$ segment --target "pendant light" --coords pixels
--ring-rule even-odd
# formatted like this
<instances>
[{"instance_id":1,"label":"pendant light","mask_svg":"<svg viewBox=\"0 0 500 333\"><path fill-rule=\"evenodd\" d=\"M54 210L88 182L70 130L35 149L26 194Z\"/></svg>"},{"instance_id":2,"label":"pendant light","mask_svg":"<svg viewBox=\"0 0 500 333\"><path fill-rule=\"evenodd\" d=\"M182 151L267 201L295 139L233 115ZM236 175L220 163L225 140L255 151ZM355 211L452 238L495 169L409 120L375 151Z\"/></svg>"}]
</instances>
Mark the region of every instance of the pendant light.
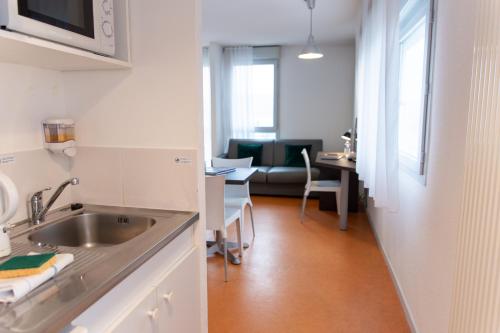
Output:
<instances>
[{"instance_id":1,"label":"pendant light","mask_svg":"<svg viewBox=\"0 0 500 333\"><path fill-rule=\"evenodd\" d=\"M307 6L310 11L310 29L309 34L306 45L302 51L298 56L298 58L308 60L318 59L323 57L323 53L319 49L314 40L314 37L312 33L313 29L313 10L315 7L315 0L304 0L307 4Z\"/></svg>"}]
</instances>

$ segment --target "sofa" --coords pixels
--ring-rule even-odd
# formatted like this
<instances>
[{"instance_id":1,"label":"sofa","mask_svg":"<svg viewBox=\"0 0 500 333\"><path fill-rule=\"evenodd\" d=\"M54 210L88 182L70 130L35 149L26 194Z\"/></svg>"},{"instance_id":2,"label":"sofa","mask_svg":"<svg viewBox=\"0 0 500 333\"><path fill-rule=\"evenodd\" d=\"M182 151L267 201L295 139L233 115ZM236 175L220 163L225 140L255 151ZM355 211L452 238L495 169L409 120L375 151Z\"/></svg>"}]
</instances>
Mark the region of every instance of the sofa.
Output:
<instances>
[{"instance_id":1,"label":"sofa","mask_svg":"<svg viewBox=\"0 0 500 333\"><path fill-rule=\"evenodd\" d=\"M259 165L251 165L258 168L258 172L254 175L250 181L250 194L265 195L296 196L302 196L304 192L304 187L307 180L307 172L305 167L295 166L286 166L285 163L287 146L307 145L311 145L310 158L312 167L311 172L312 180L319 180L320 170L313 166L317 153L323 149L323 141L318 139L312 140L269 140L247 139L230 139L227 153L220 157L234 159L239 158L238 151L239 144L262 144L261 160Z\"/></svg>"}]
</instances>

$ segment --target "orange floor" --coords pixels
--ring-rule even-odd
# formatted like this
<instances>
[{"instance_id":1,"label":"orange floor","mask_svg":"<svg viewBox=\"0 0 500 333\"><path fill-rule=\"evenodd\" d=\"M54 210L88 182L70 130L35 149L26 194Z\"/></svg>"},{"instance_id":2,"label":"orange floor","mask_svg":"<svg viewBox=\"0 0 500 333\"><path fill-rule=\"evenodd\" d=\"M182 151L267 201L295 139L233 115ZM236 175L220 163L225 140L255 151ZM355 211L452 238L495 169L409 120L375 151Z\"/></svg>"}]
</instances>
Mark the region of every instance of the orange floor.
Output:
<instances>
[{"instance_id":1,"label":"orange floor","mask_svg":"<svg viewBox=\"0 0 500 333\"><path fill-rule=\"evenodd\" d=\"M364 214L349 214L350 229L346 232L338 230L338 218L335 213L318 211L318 200L309 200L304 226L300 224L299 215L300 199L253 197L257 237L246 252L240 266L229 265L229 282L223 283L223 258L219 255L208 260L209 333L310 332L387 332L394 333L410 331L386 265ZM250 221L247 217L246 230L250 237ZM229 236L235 238L233 231Z\"/></svg>"}]
</instances>

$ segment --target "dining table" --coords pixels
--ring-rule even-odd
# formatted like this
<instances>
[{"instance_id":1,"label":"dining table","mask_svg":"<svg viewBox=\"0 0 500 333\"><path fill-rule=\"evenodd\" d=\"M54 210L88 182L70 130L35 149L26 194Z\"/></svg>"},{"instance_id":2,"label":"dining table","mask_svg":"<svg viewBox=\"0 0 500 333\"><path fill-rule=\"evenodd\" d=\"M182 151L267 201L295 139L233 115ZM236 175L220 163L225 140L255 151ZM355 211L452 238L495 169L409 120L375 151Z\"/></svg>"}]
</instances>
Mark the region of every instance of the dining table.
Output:
<instances>
[{"instance_id":1,"label":"dining table","mask_svg":"<svg viewBox=\"0 0 500 333\"><path fill-rule=\"evenodd\" d=\"M235 168L233 171L220 174L225 176L225 185L244 185L248 183L254 174L258 172L258 168ZM221 231L216 231L216 237L215 241L207 241L207 248L208 246L207 254L212 255L216 253L224 256L224 244ZM227 251L228 258L231 263L235 265L240 265L241 261L239 257L234 255L231 251ZM226 242L227 247L228 249L239 248L238 243L234 242ZM249 243L244 243L243 246L245 249L249 247ZM206 174L206 177L211 175Z\"/></svg>"},{"instance_id":2,"label":"dining table","mask_svg":"<svg viewBox=\"0 0 500 333\"><path fill-rule=\"evenodd\" d=\"M245 185L258 170L257 168L235 168L234 171L224 174L225 178L225 184L228 185Z\"/></svg>"}]
</instances>

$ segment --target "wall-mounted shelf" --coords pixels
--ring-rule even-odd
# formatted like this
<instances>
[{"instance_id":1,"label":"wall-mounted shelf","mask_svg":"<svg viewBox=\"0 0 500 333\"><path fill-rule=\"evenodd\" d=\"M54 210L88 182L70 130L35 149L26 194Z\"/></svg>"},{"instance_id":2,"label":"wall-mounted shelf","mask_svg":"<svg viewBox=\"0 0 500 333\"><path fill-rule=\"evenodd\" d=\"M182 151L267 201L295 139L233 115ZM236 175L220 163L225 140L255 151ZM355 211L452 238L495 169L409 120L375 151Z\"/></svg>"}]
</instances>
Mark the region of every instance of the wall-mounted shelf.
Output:
<instances>
[{"instance_id":1,"label":"wall-mounted shelf","mask_svg":"<svg viewBox=\"0 0 500 333\"><path fill-rule=\"evenodd\" d=\"M12 63L41 68L62 71L108 70L125 69L131 68L129 42L128 1L115 1L114 9L115 15L115 28L116 58L103 56L87 51L45 40L10 31L0 30L0 62Z\"/></svg>"},{"instance_id":2,"label":"wall-mounted shelf","mask_svg":"<svg viewBox=\"0 0 500 333\"><path fill-rule=\"evenodd\" d=\"M66 71L91 70L122 69L130 68L131 64L128 62L108 57L102 56L86 51L52 42L9 31L0 30L0 62L12 63L55 70Z\"/></svg>"}]
</instances>

